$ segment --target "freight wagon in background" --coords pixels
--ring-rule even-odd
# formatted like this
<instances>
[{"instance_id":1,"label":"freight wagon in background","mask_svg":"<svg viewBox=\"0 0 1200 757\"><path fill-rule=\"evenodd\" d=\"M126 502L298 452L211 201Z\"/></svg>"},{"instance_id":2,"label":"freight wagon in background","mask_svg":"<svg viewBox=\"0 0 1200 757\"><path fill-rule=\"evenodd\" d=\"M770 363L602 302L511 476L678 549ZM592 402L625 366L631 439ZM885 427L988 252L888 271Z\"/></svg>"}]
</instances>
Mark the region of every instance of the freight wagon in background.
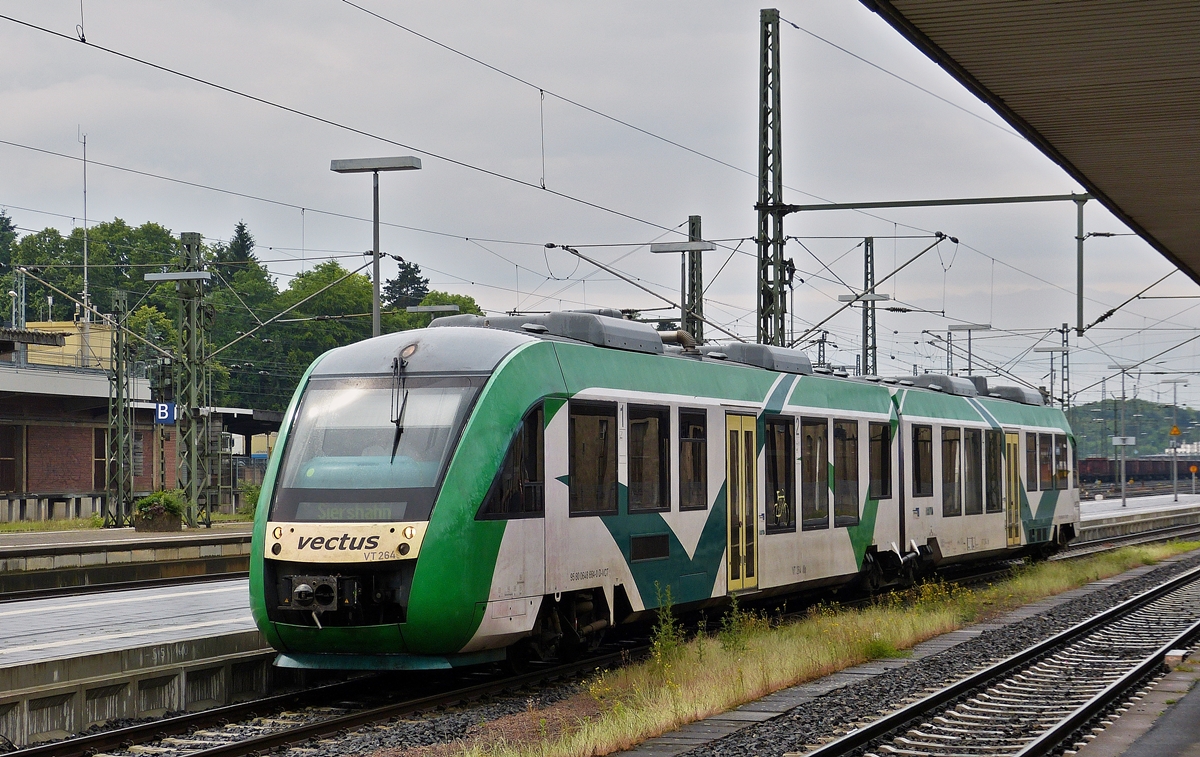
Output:
<instances>
[{"instance_id":1,"label":"freight wagon in background","mask_svg":"<svg viewBox=\"0 0 1200 757\"><path fill-rule=\"evenodd\" d=\"M1172 458L1167 454L1126 459L1126 477L1136 482L1167 481L1171 479ZM1119 483L1120 461L1109 458L1093 458L1079 459L1079 469L1080 484L1085 487L1098 481L1107 484ZM1177 461L1177 476L1180 481L1190 481L1191 474L1190 467L1194 465L1200 467L1200 456L1180 456Z\"/></svg>"}]
</instances>

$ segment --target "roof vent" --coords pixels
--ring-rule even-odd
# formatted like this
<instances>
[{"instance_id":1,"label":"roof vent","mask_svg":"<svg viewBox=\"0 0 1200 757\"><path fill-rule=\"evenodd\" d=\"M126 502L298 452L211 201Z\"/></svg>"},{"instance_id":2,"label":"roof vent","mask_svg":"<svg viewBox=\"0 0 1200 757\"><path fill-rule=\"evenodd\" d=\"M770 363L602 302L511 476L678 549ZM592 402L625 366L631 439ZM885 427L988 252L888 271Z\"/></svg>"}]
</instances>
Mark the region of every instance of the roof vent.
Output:
<instances>
[{"instance_id":1,"label":"roof vent","mask_svg":"<svg viewBox=\"0 0 1200 757\"><path fill-rule=\"evenodd\" d=\"M989 396L990 392L989 391L987 378L983 376L976 376L972 375L965 378L973 383L979 396Z\"/></svg>"},{"instance_id":2,"label":"roof vent","mask_svg":"<svg viewBox=\"0 0 1200 757\"><path fill-rule=\"evenodd\" d=\"M474 314L460 314L456 315L444 316L434 318L430 323L430 327L486 327L489 325L487 319L482 316Z\"/></svg>"},{"instance_id":3,"label":"roof vent","mask_svg":"<svg viewBox=\"0 0 1200 757\"><path fill-rule=\"evenodd\" d=\"M904 379L900 379L897 383L901 386L910 387L914 386L914 383L910 380Z\"/></svg>"},{"instance_id":4,"label":"roof vent","mask_svg":"<svg viewBox=\"0 0 1200 757\"><path fill-rule=\"evenodd\" d=\"M733 342L715 346L699 348L702 353L710 356L716 353L724 354L726 360L755 366L774 371L797 374L810 374L814 372L808 357L803 351L769 345Z\"/></svg>"},{"instance_id":5,"label":"roof vent","mask_svg":"<svg viewBox=\"0 0 1200 757\"><path fill-rule=\"evenodd\" d=\"M705 357L723 361L728 359L728 355L723 352L712 350L714 351L708 351L703 353Z\"/></svg>"},{"instance_id":6,"label":"roof vent","mask_svg":"<svg viewBox=\"0 0 1200 757\"><path fill-rule=\"evenodd\" d=\"M1043 398L1040 392L1025 387L1011 386L996 386L991 388L989 395L990 397L1008 400L1028 405L1039 406L1044 406Z\"/></svg>"},{"instance_id":7,"label":"roof vent","mask_svg":"<svg viewBox=\"0 0 1200 757\"><path fill-rule=\"evenodd\" d=\"M966 397L974 397L978 395L975 385L967 379L943 374L925 374L913 378L913 382L915 386L938 390L948 394Z\"/></svg>"},{"instance_id":8,"label":"roof vent","mask_svg":"<svg viewBox=\"0 0 1200 757\"><path fill-rule=\"evenodd\" d=\"M813 368L813 372L818 374L825 375L832 375L833 373L832 369L827 367L821 366Z\"/></svg>"},{"instance_id":9,"label":"roof vent","mask_svg":"<svg viewBox=\"0 0 1200 757\"><path fill-rule=\"evenodd\" d=\"M619 317L592 313L566 311L539 315L482 317L471 315L464 315L445 317L434 320L430 326L471 326L556 336L600 346L651 354L664 354L663 342L657 331L648 324L626 320Z\"/></svg>"},{"instance_id":10,"label":"roof vent","mask_svg":"<svg viewBox=\"0 0 1200 757\"><path fill-rule=\"evenodd\" d=\"M882 383L890 385L894 385L898 383L898 379L889 377L885 377L879 379Z\"/></svg>"}]
</instances>

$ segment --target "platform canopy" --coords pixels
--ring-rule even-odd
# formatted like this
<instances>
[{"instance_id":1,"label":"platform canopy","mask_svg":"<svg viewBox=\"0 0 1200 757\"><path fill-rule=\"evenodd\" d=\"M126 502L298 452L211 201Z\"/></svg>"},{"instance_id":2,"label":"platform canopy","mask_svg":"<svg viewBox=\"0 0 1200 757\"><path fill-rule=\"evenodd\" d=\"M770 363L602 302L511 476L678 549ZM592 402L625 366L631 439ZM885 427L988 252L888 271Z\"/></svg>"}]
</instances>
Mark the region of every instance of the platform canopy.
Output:
<instances>
[{"instance_id":1,"label":"platform canopy","mask_svg":"<svg viewBox=\"0 0 1200 757\"><path fill-rule=\"evenodd\" d=\"M988 104L1162 254L1200 283L1200 3L1195 0L989 0L980 3L957 0L860 0Z\"/></svg>"}]
</instances>

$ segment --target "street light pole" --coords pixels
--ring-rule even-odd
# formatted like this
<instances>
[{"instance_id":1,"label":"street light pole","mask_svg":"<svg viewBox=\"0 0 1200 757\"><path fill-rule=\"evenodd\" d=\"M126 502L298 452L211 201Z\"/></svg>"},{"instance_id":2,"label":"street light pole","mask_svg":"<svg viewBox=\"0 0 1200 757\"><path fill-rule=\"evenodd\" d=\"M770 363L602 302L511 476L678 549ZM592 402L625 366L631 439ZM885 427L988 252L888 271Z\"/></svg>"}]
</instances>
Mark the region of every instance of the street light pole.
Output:
<instances>
[{"instance_id":1,"label":"street light pole","mask_svg":"<svg viewBox=\"0 0 1200 757\"><path fill-rule=\"evenodd\" d=\"M373 244L372 253L373 257L372 272L373 285L372 308L372 336L379 336L381 332L380 287L380 227L379 204L379 171L419 170L422 166L419 158L411 156L404 157L331 160L331 170L340 173L360 173L371 172L373 176Z\"/></svg>"},{"instance_id":2,"label":"street light pole","mask_svg":"<svg viewBox=\"0 0 1200 757\"><path fill-rule=\"evenodd\" d=\"M372 337L379 336L381 332L380 283L380 230L379 221L379 171L373 171L373 251L372 278L373 289L372 308Z\"/></svg>"}]
</instances>

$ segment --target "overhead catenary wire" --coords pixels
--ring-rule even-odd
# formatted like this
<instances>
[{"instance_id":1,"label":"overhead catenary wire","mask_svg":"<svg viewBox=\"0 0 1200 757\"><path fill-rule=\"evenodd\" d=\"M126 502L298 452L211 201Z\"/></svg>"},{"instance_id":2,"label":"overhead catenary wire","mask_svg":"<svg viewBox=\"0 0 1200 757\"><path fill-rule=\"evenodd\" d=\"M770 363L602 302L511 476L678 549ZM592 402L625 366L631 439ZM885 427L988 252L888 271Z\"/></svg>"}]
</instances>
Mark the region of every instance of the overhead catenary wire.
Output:
<instances>
[{"instance_id":1,"label":"overhead catenary wire","mask_svg":"<svg viewBox=\"0 0 1200 757\"><path fill-rule=\"evenodd\" d=\"M431 150L425 149L329 118L321 116L191 74L95 43L77 40L92 49L169 74L254 102L322 124L398 147L475 172L518 185L545 192L568 201L641 224L667 231L673 230L652 221L561 191L549 188L542 188L538 183L516 177ZM57 31L1 13L0 18L36 31L67 41L76 42L75 38Z\"/></svg>"}]
</instances>

